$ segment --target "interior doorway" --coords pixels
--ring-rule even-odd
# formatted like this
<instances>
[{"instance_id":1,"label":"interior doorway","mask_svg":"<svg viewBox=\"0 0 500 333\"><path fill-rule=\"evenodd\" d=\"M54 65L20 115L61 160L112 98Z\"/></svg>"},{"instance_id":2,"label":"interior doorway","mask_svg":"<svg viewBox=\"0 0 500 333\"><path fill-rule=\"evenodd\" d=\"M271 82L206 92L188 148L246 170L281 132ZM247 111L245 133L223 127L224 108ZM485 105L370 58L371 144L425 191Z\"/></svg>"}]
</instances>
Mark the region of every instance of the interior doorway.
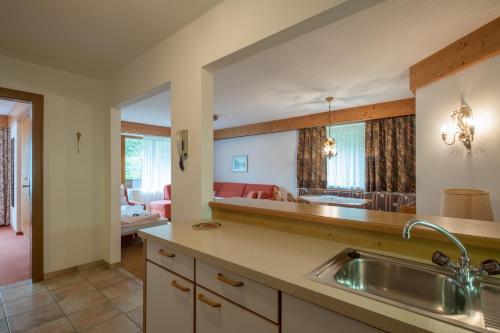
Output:
<instances>
[{"instance_id":1,"label":"interior doorway","mask_svg":"<svg viewBox=\"0 0 500 333\"><path fill-rule=\"evenodd\" d=\"M0 259L0 285L31 279L34 283L44 279L43 260L43 174L42 170L43 162L43 95L2 88L0 88L0 99L3 103L4 108L0 111L0 147L2 155L0 162L0 224L0 251L3 255Z\"/></svg>"}]
</instances>

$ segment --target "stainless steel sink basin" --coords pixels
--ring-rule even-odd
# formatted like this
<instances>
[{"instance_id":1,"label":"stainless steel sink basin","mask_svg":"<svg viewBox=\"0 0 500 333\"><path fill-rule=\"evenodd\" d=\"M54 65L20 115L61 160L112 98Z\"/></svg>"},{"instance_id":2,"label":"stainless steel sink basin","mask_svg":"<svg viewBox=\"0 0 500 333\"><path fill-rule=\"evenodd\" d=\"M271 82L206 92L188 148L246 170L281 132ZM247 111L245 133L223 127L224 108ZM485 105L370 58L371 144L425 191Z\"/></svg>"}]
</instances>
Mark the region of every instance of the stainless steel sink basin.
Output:
<instances>
[{"instance_id":1,"label":"stainless steel sink basin","mask_svg":"<svg viewBox=\"0 0 500 333\"><path fill-rule=\"evenodd\" d=\"M343 289L403 308L472 329L479 331L492 330L496 332L500 327L500 312L500 287L497 279L489 278L478 280L478 288L472 291L468 288L462 287L454 278L453 273L443 267L418 263L351 249L347 249L306 276L306 278L328 285ZM482 309L487 302L488 309Z\"/></svg>"}]
</instances>

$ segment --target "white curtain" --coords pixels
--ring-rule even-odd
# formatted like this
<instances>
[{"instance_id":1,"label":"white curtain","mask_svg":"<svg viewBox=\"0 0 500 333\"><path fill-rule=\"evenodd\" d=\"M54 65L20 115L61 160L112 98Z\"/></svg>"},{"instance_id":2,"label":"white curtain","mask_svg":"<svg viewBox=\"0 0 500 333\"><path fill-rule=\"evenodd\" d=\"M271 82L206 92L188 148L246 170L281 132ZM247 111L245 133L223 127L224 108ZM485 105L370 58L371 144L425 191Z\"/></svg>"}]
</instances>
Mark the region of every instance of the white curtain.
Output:
<instances>
[{"instance_id":1,"label":"white curtain","mask_svg":"<svg viewBox=\"0 0 500 333\"><path fill-rule=\"evenodd\" d=\"M327 160L327 186L350 189L356 189L354 188L364 189L365 185L365 122L354 123L330 126L330 136L336 140L338 155Z\"/></svg>"},{"instance_id":2,"label":"white curtain","mask_svg":"<svg viewBox=\"0 0 500 333\"><path fill-rule=\"evenodd\" d=\"M145 136L143 138L143 151L142 182L141 192L142 196L142 202L148 202L154 200L159 200L163 199L163 187L166 185L171 183L171 140L167 137Z\"/></svg>"}]
</instances>

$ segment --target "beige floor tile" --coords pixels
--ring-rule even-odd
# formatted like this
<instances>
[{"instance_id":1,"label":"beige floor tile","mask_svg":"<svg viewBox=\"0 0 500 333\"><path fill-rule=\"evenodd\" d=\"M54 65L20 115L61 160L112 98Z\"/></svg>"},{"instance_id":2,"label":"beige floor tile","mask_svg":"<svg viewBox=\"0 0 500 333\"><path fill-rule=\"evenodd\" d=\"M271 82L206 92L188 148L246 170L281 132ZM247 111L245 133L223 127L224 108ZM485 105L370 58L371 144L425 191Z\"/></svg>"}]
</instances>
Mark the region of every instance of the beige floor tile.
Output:
<instances>
[{"instance_id":1,"label":"beige floor tile","mask_svg":"<svg viewBox=\"0 0 500 333\"><path fill-rule=\"evenodd\" d=\"M31 280L22 280L24 281L19 281L11 284L0 286L0 294L8 290L14 289L19 287L27 285L32 283Z\"/></svg>"},{"instance_id":2,"label":"beige floor tile","mask_svg":"<svg viewBox=\"0 0 500 333\"><path fill-rule=\"evenodd\" d=\"M143 306L140 306L126 313L141 329L143 328Z\"/></svg>"},{"instance_id":3,"label":"beige floor tile","mask_svg":"<svg viewBox=\"0 0 500 333\"><path fill-rule=\"evenodd\" d=\"M55 277L45 281L44 282L47 287L52 290L56 289L62 286L85 280L84 279L84 277L78 272L73 272L75 273L71 273Z\"/></svg>"},{"instance_id":4,"label":"beige floor tile","mask_svg":"<svg viewBox=\"0 0 500 333\"><path fill-rule=\"evenodd\" d=\"M31 329L25 332L26 333L71 333L76 332L74 328L66 317L64 317L45 324Z\"/></svg>"},{"instance_id":5,"label":"beige floor tile","mask_svg":"<svg viewBox=\"0 0 500 333\"><path fill-rule=\"evenodd\" d=\"M7 301L4 306L6 315L10 317L11 316L27 311L39 306L44 305L51 303L54 303L54 300L48 291L45 291L38 293L22 298L12 301Z\"/></svg>"},{"instance_id":6,"label":"beige floor tile","mask_svg":"<svg viewBox=\"0 0 500 333\"><path fill-rule=\"evenodd\" d=\"M100 290L107 298L112 299L128 294L136 290L141 288L141 286L134 281L130 279L126 278L115 284L110 285L107 287Z\"/></svg>"},{"instance_id":7,"label":"beige floor tile","mask_svg":"<svg viewBox=\"0 0 500 333\"><path fill-rule=\"evenodd\" d=\"M10 326L12 333L23 332L28 330L51 322L64 316L63 312L60 309L55 302L51 304L47 304L8 318Z\"/></svg>"},{"instance_id":8,"label":"beige floor tile","mask_svg":"<svg viewBox=\"0 0 500 333\"><path fill-rule=\"evenodd\" d=\"M86 277L89 282L97 288L101 289L114 284L118 283L126 278L121 272L115 269L116 270L111 270L101 271L90 275Z\"/></svg>"},{"instance_id":9,"label":"beige floor tile","mask_svg":"<svg viewBox=\"0 0 500 333\"><path fill-rule=\"evenodd\" d=\"M0 333L9 333L7 322L7 320L5 319L0 319Z\"/></svg>"},{"instance_id":10,"label":"beige floor tile","mask_svg":"<svg viewBox=\"0 0 500 333\"><path fill-rule=\"evenodd\" d=\"M91 328L84 332L89 333L137 333L142 330L132 322L127 316L123 314L123 315L114 318Z\"/></svg>"},{"instance_id":11,"label":"beige floor tile","mask_svg":"<svg viewBox=\"0 0 500 333\"><path fill-rule=\"evenodd\" d=\"M55 299L59 302L65 299L73 297L89 291L93 291L96 289L88 282L85 280L65 285L53 290L52 293Z\"/></svg>"},{"instance_id":12,"label":"beige floor tile","mask_svg":"<svg viewBox=\"0 0 500 333\"><path fill-rule=\"evenodd\" d=\"M89 328L106 321L118 316L122 314L119 309L109 301L106 302L98 304L81 311L75 313L69 316L69 318L78 331L81 332Z\"/></svg>"},{"instance_id":13,"label":"beige floor tile","mask_svg":"<svg viewBox=\"0 0 500 333\"><path fill-rule=\"evenodd\" d=\"M6 291L2 292L2 297L4 302L12 301L32 295L41 292L48 290L43 283L39 283L33 284L30 283L16 288L6 290Z\"/></svg>"},{"instance_id":14,"label":"beige floor tile","mask_svg":"<svg viewBox=\"0 0 500 333\"><path fill-rule=\"evenodd\" d=\"M99 292L96 290L94 291L86 292L73 297L67 298L59 302L59 305L63 311L67 315L82 310L89 307L106 301L107 299Z\"/></svg>"},{"instance_id":15,"label":"beige floor tile","mask_svg":"<svg viewBox=\"0 0 500 333\"><path fill-rule=\"evenodd\" d=\"M101 265L97 265L86 268L80 268L79 271L84 277L87 277L91 275L95 274L99 272L106 271L110 270L108 265L103 264Z\"/></svg>"},{"instance_id":16,"label":"beige floor tile","mask_svg":"<svg viewBox=\"0 0 500 333\"><path fill-rule=\"evenodd\" d=\"M113 303L119 307L123 312L128 312L138 307L143 305L143 292L142 288L131 293L117 298L113 300Z\"/></svg>"}]
</instances>

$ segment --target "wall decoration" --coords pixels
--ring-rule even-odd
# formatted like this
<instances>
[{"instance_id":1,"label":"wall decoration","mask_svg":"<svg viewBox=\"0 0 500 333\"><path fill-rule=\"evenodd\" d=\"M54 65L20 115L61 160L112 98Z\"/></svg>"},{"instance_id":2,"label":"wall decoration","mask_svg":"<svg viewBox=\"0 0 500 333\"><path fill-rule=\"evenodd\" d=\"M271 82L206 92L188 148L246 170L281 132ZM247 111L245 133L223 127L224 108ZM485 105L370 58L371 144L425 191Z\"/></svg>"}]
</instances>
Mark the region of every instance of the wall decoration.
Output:
<instances>
[{"instance_id":1,"label":"wall decoration","mask_svg":"<svg viewBox=\"0 0 500 333\"><path fill-rule=\"evenodd\" d=\"M232 159L232 171L235 172L244 173L248 172L248 155L241 155L237 156L233 156Z\"/></svg>"}]
</instances>

